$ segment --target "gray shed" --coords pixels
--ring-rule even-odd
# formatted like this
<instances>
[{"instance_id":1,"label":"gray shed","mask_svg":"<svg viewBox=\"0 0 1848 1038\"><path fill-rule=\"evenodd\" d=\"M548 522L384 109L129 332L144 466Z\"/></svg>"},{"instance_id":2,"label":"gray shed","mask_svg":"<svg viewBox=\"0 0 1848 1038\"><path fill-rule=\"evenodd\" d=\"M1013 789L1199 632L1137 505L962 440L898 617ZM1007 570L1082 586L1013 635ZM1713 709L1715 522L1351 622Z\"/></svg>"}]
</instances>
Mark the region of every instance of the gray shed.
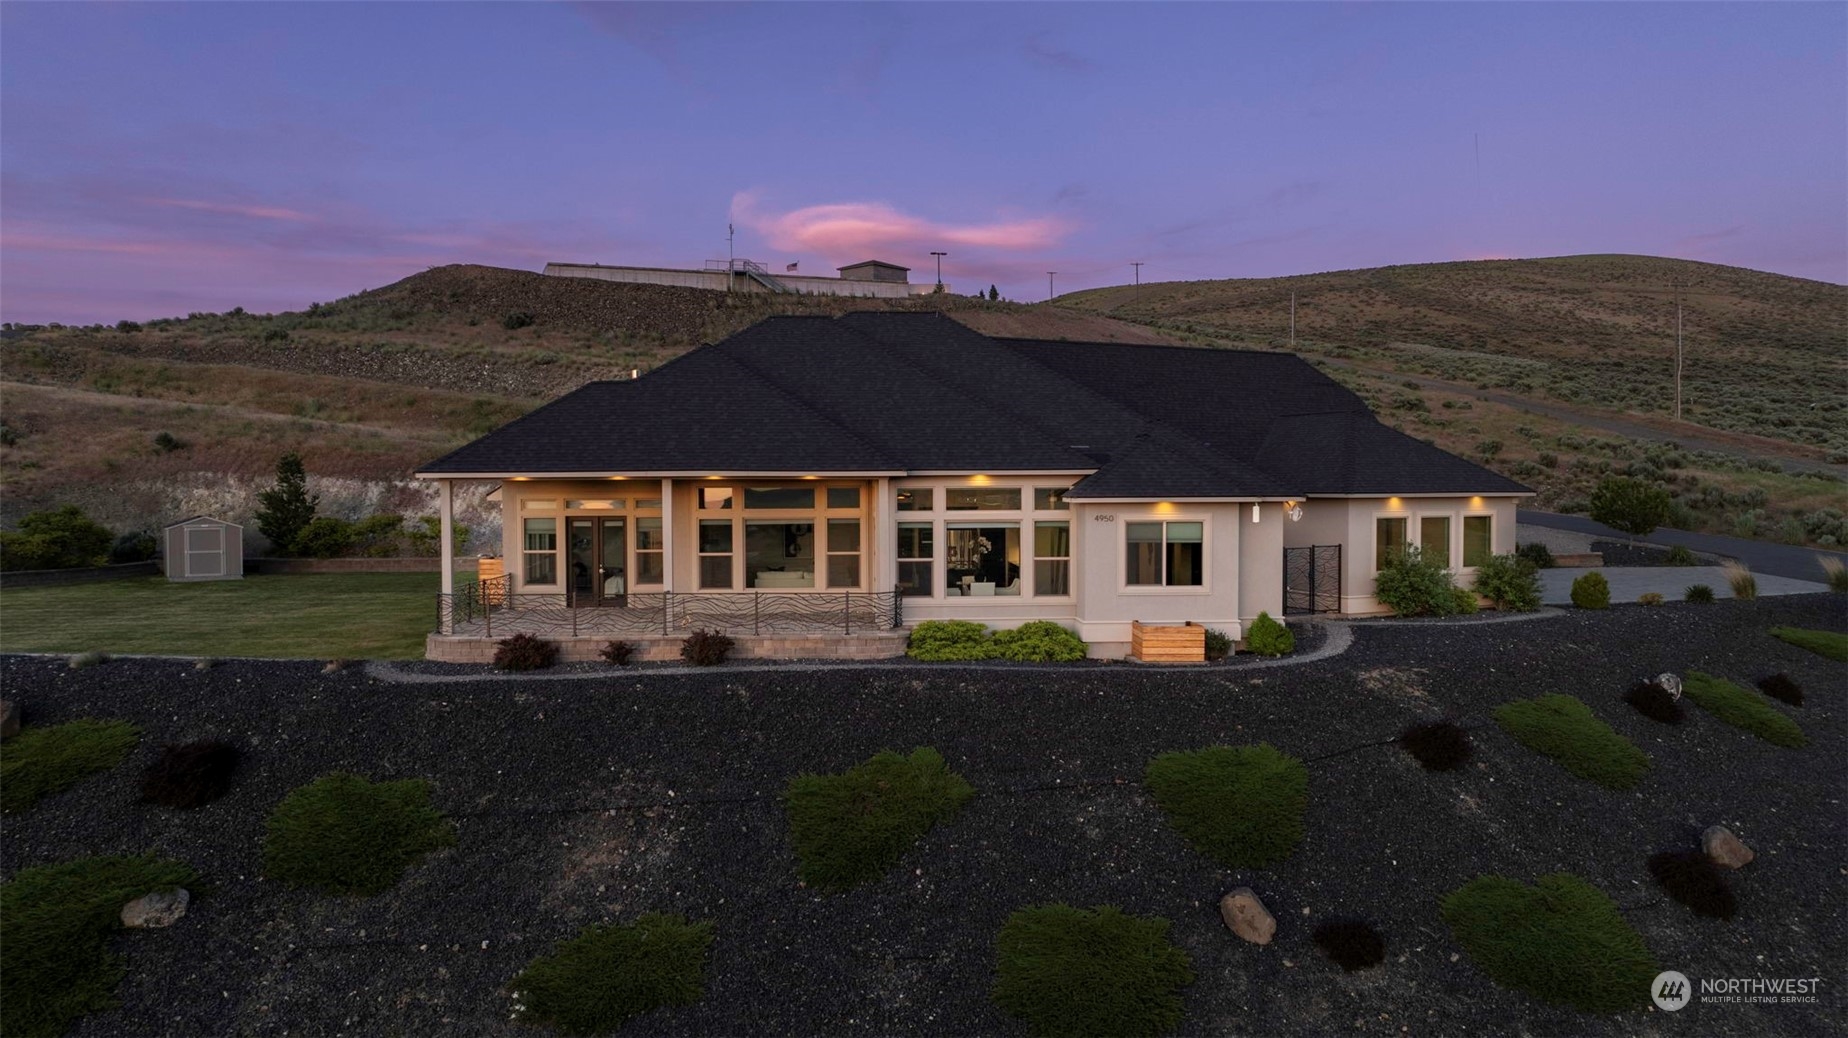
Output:
<instances>
[{"instance_id":1,"label":"gray shed","mask_svg":"<svg viewBox=\"0 0 1848 1038\"><path fill-rule=\"evenodd\" d=\"M170 581L192 581L240 579L244 576L242 527L238 524L206 516L194 516L165 527L163 541L166 575Z\"/></svg>"}]
</instances>

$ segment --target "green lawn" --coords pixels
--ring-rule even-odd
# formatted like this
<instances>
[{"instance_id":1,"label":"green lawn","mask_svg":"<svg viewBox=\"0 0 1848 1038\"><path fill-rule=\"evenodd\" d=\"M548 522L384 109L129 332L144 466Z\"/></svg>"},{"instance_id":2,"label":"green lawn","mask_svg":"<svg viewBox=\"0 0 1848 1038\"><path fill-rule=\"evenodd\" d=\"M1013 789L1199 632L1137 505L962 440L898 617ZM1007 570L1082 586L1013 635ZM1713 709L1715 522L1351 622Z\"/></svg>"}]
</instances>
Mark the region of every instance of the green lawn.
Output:
<instances>
[{"instance_id":1,"label":"green lawn","mask_svg":"<svg viewBox=\"0 0 1848 1038\"><path fill-rule=\"evenodd\" d=\"M430 573L403 574L327 574L252 576L236 581L172 583L160 577L68 586L0 590L0 652L86 652L333 659L401 659L422 657L425 636L435 624L438 576Z\"/></svg>"}]
</instances>

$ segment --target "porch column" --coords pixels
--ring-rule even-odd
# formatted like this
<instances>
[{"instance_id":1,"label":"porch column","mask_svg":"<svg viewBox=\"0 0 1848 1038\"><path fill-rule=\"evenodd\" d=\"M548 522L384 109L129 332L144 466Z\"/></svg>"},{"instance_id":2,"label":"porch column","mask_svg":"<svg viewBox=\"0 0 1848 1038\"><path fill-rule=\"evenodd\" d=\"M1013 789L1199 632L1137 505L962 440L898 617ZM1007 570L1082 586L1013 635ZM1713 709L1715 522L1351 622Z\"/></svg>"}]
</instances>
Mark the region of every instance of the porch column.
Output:
<instances>
[{"instance_id":1,"label":"porch column","mask_svg":"<svg viewBox=\"0 0 1848 1038\"><path fill-rule=\"evenodd\" d=\"M673 592L677 565L675 542L675 529L673 483L672 478L663 478L661 482L663 569L663 592Z\"/></svg>"},{"instance_id":2,"label":"porch column","mask_svg":"<svg viewBox=\"0 0 1848 1038\"><path fill-rule=\"evenodd\" d=\"M897 538L895 516L895 506L890 477L881 477L875 480L870 520L873 529L867 541L870 547L871 579L868 586L872 592L886 592L896 589L896 556Z\"/></svg>"},{"instance_id":3,"label":"porch column","mask_svg":"<svg viewBox=\"0 0 1848 1038\"><path fill-rule=\"evenodd\" d=\"M439 480L440 553L441 593L448 596L454 593L453 493L451 480Z\"/></svg>"}]
</instances>

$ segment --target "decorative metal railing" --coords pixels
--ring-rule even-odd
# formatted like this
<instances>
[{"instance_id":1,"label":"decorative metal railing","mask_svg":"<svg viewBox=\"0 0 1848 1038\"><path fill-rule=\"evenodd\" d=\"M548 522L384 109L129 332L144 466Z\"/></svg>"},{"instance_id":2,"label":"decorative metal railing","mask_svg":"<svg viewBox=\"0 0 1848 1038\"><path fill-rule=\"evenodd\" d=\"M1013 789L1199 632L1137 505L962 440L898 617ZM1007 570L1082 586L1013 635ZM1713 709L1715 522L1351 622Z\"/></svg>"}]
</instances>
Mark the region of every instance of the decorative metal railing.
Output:
<instances>
[{"instance_id":1,"label":"decorative metal railing","mask_svg":"<svg viewBox=\"0 0 1848 1038\"><path fill-rule=\"evenodd\" d=\"M625 595L618 604L571 606L562 596L513 592L509 578L503 575L460 588L454 594L438 594L437 633L503 637L518 633L564 636L614 634L671 635L701 628L752 635L801 632L840 632L846 634L894 629L902 624L902 597L896 592L664 592Z\"/></svg>"}]
</instances>

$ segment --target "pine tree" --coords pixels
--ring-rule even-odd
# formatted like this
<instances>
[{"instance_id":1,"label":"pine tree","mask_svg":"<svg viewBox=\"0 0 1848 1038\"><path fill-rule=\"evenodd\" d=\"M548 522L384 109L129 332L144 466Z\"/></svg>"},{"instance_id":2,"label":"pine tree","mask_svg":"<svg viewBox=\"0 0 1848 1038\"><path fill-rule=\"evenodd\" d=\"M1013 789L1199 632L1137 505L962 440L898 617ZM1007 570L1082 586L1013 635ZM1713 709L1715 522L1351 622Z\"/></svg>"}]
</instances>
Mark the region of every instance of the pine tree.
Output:
<instances>
[{"instance_id":1,"label":"pine tree","mask_svg":"<svg viewBox=\"0 0 1848 1038\"><path fill-rule=\"evenodd\" d=\"M999 293L997 287L992 283L987 294L988 298L991 302L1000 300Z\"/></svg>"},{"instance_id":2,"label":"pine tree","mask_svg":"<svg viewBox=\"0 0 1848 1038\"><path fill-rule=\"evenodd\" d=\"M307 493L304 467L299 454L291 452L282 456L278 462L276 483L271 489L260 492L258 496L261 507L256 516L260 532L269 539L275 552L287 554L299 533L315 518L319 497Z\"/></svg>"}]
</instances>

